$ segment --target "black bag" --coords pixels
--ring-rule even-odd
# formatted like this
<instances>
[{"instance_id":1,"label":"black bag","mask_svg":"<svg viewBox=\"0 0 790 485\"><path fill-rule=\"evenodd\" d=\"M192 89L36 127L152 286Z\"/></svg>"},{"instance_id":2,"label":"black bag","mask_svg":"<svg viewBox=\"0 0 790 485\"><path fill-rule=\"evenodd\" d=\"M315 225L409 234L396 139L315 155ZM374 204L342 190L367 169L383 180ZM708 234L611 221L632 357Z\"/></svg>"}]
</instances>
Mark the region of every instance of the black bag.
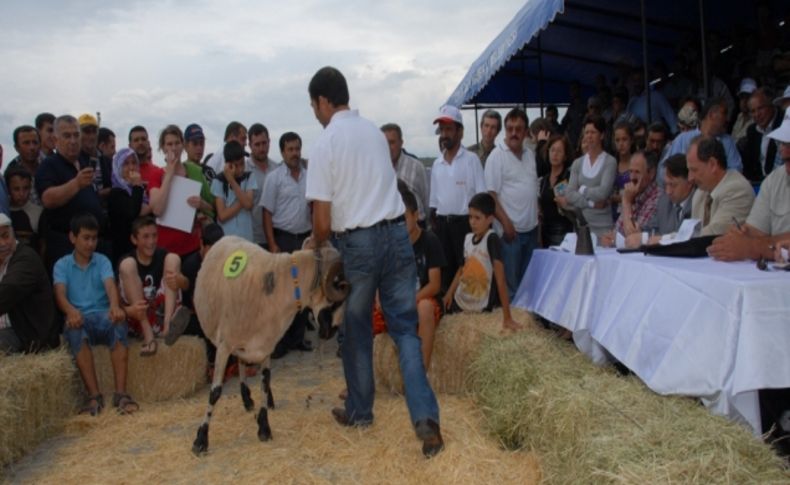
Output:
<instances>
[{"instance_id":1,"label":"black bag","mask_svg":"<svg viewBox=\"0 0 790 485\"><path fill-rule=\"evenodd\" d=\"M655 245L643 246L639 249L646 254L660 256L696 258L708 256L707 249L718 235L693 238L687 241L666 245Z\"/></svg>"}]
</instances>

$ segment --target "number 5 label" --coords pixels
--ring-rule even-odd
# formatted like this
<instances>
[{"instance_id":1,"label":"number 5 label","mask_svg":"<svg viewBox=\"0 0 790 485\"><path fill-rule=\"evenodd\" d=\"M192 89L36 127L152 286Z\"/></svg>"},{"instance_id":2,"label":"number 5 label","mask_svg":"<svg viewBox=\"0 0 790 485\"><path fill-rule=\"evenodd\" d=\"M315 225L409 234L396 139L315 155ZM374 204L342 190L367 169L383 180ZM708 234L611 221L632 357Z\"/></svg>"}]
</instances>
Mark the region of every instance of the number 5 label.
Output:
<instances>
[{"instance_id":1,"label":"number 5 label","mask_svg":"<svg viewBox=\"0 0 790 485\"><path fill-rule=\"evenodd\" d=\"M225 261L223 271L224 276L229 279L235 278L243 272L247 264L248 256L243 250L237 250L230 255Z\"/></svg>"}]
</instances>

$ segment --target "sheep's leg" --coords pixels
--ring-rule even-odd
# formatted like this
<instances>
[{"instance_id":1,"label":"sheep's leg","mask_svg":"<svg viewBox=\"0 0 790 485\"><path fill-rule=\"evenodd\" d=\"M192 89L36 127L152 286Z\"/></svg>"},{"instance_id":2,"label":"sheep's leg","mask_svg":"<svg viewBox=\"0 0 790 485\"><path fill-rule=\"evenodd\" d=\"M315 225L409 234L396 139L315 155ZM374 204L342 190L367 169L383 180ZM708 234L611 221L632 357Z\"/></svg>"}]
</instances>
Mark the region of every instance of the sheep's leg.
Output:
<instances>
[{"instance_id":1,"label":"sheep's leg","mask_svg":"<svg viewBox=\"0 0 790 485\"><path fill-rule=\"evenodd\" d=\"M274 408L274 403L270 383L271 378L270 363L269 358L261 365L262 387L262 392L265 396L267 402L266 406L261 406L257 415L256 418L258 425L258 436L261 441L266 441L271 440L272 436L271 430L268 419L268 412L267 408L271 409Z\"/></svg>"},{"instance_id":2,"label":"sheep's leg","mask_svg":"<svg viewBox=\"0 0 790 485\"><path fill-rule=\"evenodd\" d=\"M250 388L247 384L247 366L243 359L238 359L239 373L240 387L240 391L243 402L244 407L246 411L252 411L254 408L254 402L251 396Z\"/></svg>"},{"instance_id":3,"label":"sheep's leg","mask_svg":"<svg viewBox=\"0 0 790 485\"><path fill-rule=\"evenodd\" d=\"M262 386L262 391L266 398L267 408L274 409L275 405L271 388L271 381L270 358L268 358L261 364Z\"/></svg>"},{"instance_id":4,"label":"sheep's leg","mask_svg":"<svg viewBox=\"0 0 790 485\"><path fill-rule=\"evenodd\" d=\"M215 360L215 370L209 396L209 405L202 424L198 429L196 438L193 444L192 450L194 454L198 455L208 450L208 438L209 424L214 408L222 393L222 387L225 371L230 353L225 345L221 344L217 348Z\"/></svg>"}]
</instances>

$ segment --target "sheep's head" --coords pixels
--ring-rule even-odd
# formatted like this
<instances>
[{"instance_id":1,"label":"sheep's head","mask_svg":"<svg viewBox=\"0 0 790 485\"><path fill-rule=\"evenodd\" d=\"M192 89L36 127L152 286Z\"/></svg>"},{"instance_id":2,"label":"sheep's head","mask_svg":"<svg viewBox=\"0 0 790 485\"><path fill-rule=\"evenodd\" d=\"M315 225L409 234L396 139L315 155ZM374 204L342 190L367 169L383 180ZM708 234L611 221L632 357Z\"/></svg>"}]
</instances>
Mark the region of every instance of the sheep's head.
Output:
<instances>
[{"instance_id":1,"label":"sheep's head","mask_svg":"<svg viewBox=\"0 0 790 485\"><path fill-rule=\"evenodd\" d=\"M326 299L331 303L336 303L344 301L350 290L349 284L345 279L340 255L337 250L330 246L326 246L316 250L317 269L320 280L321 289Z\"/></svg>"}]
</instances>

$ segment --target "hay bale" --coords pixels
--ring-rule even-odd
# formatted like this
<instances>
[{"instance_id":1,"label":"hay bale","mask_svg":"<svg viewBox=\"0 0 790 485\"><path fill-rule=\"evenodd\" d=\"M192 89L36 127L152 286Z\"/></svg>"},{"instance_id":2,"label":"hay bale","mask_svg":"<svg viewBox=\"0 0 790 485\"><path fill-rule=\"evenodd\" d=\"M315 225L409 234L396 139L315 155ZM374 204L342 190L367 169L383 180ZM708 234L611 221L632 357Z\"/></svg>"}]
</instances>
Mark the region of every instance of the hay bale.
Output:
<instances>
[{"instance_id":1,"label":"hay bale","mask_svg":"<svg viewBox=\"0 0 790 485\"><path fill-rule=\"evenodd\" d=\"M501 310L490 313L462 313L445 316L441 321L435 336L434 345L428 377L435 392L454 394L462 394L469 391L468 381L470 364L476 355L484 338L488 336L498 338L503 336L501 321ZM377 335L374 341L374 373L378 389L403 394L403 384L398 363L397 349L387 333ZM527 314L521 314L518 322L531 323L533 318Z\"/></svg>"},{"instance_id":2,"label":"hay bale","mask_svg":"<svg viewBox=\"0 0 790 485\"><path fill-rule=\"evenodd\" d=\"M167 347L160 339L156 355L145 357L139 355L142 342L135 339L130 340L128 367L127 390L138 402L154 402L190 396L207 384L207 361L205 344L202 339L192 336L182 336L173 346ZM111 396L114 391L114 380L109 349L103 345L93 349L96 370L100 391L106 396Z\"/></svg>"},{"instance_id":3,"label":"hay bale","mask_svg":"<svg viewBox=\"0 0 790 485\"><path fill-rule=\"evenodd\" d=\"M65 348L60 350L37 354L20 354L0 357L0 431L0 470L31 450L42 441L60 432L66 419L73 413L77 402L76 369L69 354Z\"/></svg>"},{"instance_id":4,"label":"hay bale","mask_svg":"<svg viewBox=\"0 0 790 485\"><path fill-rule=\"evenodd\" d=\"M476 400L483 410L490 428L506 447L513 449L532 449L540 452L546 481L552 483L787 483L790 475L781 469L780 461L769 447L753 437L748 429L723 417L714 416L691 398L657 396L635 377L622 378L611 369L596 367L570 344L539 328L534 327L509 339L486 339L472 366L471 380Z\"/></svg>"}]
</instances>

